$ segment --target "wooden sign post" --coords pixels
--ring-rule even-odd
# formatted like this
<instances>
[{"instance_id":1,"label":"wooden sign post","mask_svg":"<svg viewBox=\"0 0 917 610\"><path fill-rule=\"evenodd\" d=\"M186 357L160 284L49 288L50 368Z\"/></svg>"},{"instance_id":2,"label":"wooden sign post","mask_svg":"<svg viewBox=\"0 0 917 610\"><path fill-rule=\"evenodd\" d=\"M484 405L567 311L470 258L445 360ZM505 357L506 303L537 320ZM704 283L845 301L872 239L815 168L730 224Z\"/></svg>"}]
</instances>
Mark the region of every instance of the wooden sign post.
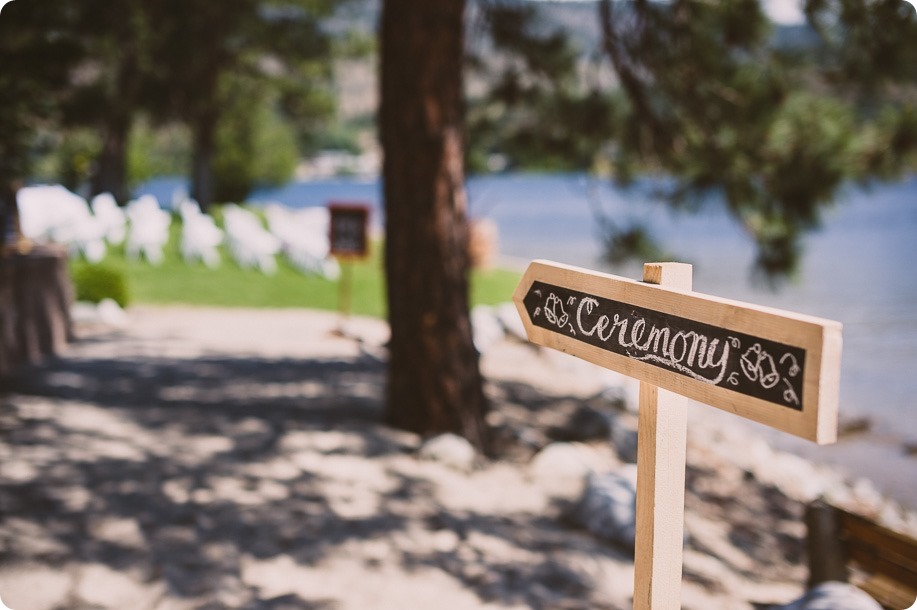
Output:
<instances>
[{"instance_id":1,"label":"wooden sign post","mask_svg":"<svg viewBox=\"0 0 917 610\"><path fill-rule=\"evenodd\" d=\"M634 609L673 610L680 608L684 509L687 397L821 444L836 441L841 343L841 323L692 292L691 266L677 263L646 264L643 282L545 261L531 263L513 296L530 341L559 350L640 380Z\"/></svg>"},{"instance_id":2,"label":"wooden sign post","mask_svg":"<svg viewBox=\"0 0 917 610\"><path fill-rule=\"evenodd\" d=\"M330 219L329 226L329 232L330 254L335 256L341 261L342 275L339 285L339 309L343 318L348 318L351 312L352 278L352 266L353 260L368 257L369 247L368 243L369 225L369 206L364 204L352 203L330 202L328 206Z\"/></svg>"}]
</instances>

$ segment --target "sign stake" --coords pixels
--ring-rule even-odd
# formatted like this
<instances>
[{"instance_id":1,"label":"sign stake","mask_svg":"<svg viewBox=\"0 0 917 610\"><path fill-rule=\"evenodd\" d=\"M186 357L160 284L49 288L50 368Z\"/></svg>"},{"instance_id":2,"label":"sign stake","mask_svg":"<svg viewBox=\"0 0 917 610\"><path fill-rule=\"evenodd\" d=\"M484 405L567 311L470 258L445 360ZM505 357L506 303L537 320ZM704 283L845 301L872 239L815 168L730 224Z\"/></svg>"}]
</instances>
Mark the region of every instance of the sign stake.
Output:
<instances>
[{"instance_id":1,"label":"sign stake","mask_svg":"<svg viewBox=\"0 0 917 610\"><path fill-rule=\"evenodd\" d=\"M348 320L351 314L352 308L353 262L351 258L347 257L340 260L341 266L341 276L339 282L339 311L344 322Z\"/></svg>"},{"instance_id":2,"label":"sign stake","mask_svg":"<svg viewBox=\"0 0 917 610\"><path fill-rule=\"evenodd\" d=\"M356 259L365 259L369 254L369 220L370 208L367 204L340 202L332 202L328 204L329 218L329 253L337 257L341 266L341 276L338 281L338 302L340 317L337 330L333 333L340 336L347 336L346 324L350 317L352 308L353 264Z\"/></svg>"},{"instance_id":3,"label":"sign stake","mask_svg":"<svg viewBox=\"0 0 917 610\"><path fill-rule=\"evenodd\" d=\"M638 462L634 594L634 610L676 610L681 607L680 596L682 569L687 423L687 398L642 381L640 387L638 430ZM692 291L692 266L679 263L660 263L644 265L644 282L679 290Z\"/></svg>"},{"instance_id":4,"label":"sign stake","mask_svg":"<svg viewBox=\"0 0 917 610\"><path fill-rule=\"evenodd\" d=\"M678 610L680 606L683 547L687 420L687 399L692 399L823 445L836 441L842 326L838 322L693 292L691 266L677 263L645 264L643 282L547 261L532 261L516 289L513 299L531 342L570 354L641 381L639 406L634 595L634 610Z\"/></svg>"}]
</instances>

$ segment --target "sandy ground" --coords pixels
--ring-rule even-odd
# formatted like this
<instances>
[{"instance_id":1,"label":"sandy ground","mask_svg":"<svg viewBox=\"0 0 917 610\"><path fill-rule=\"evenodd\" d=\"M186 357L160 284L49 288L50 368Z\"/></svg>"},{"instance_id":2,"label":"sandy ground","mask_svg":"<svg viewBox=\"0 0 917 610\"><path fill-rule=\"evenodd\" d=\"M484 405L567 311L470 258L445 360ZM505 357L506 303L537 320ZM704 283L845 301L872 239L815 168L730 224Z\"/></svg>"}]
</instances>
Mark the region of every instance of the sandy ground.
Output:
<instances>
[{"instance_id":1,"label":"sandy ground","mask_svg":"<svg viewBox=\"0 0 917 610\"><path fill-rule=\"evenodd\" d=\"M569 512L581 489L581 478L561 469L535 469L533 458L584 404L604 408L596 394L609 380L593 368L509 339L492 346L482 360L497 420L516 433L502 448L502 460L480 460L470 473L418 457L419 438L381 425L386 327L378 321L352 320L347 338L334 335L336 316L315 312L141 307L131 311L131 324L123 330L86 329L61 359L10 378L0 395L0 598L14 610L321 609L603 609L631 608L634 551L603 542L570 522ZM690 439L683 594L684 608L743 610L796 598L805 582L802 505L793 495L718 448L730 432L700 425ZM577 444L588 468L602 472L620 465L613 447L603 440Z\"/></svg>"}]
</instances>

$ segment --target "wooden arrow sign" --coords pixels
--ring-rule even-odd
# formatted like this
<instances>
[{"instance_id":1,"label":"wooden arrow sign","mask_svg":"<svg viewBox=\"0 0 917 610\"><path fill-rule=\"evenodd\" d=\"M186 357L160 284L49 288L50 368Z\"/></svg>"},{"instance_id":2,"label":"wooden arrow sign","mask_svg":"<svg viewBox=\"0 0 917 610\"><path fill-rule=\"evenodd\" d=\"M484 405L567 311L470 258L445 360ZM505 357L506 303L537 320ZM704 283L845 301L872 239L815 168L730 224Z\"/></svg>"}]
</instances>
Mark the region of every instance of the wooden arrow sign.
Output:
<instances>
[{"instance_id":1,"label":"wooden arrow sign","mask_svg":"<svg viewBox=\"0 0 917 610\"><path fill-rule=\"evenodd\" d=\"M656 285L546 261L535 261L529 266L513 297L531 342L565 352L656 386L822 444L836 441L841 343L841 323Z\"/></svg>"}]
</instances>

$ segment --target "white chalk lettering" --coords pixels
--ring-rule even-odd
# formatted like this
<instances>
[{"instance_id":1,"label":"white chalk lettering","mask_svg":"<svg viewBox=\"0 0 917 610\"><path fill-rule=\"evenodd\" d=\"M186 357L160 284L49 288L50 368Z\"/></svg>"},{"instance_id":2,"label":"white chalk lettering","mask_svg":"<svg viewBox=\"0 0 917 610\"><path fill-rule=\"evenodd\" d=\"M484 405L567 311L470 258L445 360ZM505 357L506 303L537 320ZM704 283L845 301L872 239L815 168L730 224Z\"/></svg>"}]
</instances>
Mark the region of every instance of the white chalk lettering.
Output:
<instances>
[{"instance_id":1,"label":"white chalk lettering","mask_svg":"<svg viewBox=\"0 0 917 610\"><path fill-rule=\"evenodd\" d=\"M637 316L629 317L616 313L611 318L604 314L594 317L600 304L596 298L585 297L580 300L576 313L576 325L583 336L595 336L604 343L611 343L635 359L654 362L674 369L693 378L712 384L719 384L726 375L729 363L730 343L693 331L679 331L674 333L668 327L649 324L645 318ZM558 305L558 299L549 297L544 309Z\"/></svg>"}]
</instances>

